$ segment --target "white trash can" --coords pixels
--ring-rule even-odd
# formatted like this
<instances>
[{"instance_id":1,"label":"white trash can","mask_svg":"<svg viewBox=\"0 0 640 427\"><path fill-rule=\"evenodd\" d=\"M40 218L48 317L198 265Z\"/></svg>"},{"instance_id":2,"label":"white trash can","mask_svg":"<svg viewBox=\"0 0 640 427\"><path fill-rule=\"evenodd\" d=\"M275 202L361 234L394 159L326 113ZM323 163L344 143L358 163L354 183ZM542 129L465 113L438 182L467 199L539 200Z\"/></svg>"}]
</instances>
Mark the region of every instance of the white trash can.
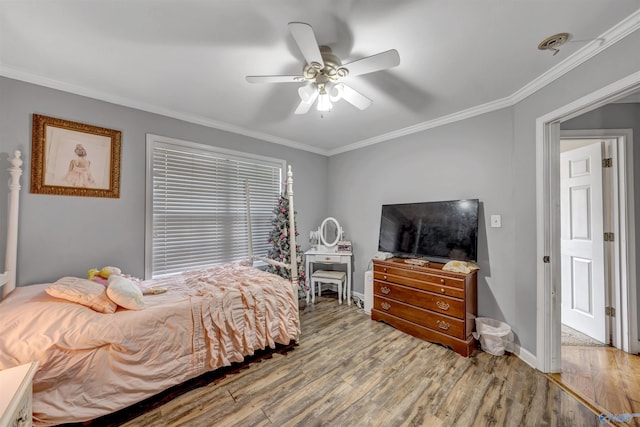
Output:
<instances>
[{"instance_id":1,"label":"white trash can","mask_svg":"<svg viewBox=\"0 0 640 427\"><path fill-rule=\"evenodd\" d=\"M503 322L494 319L483 317L477 317L475 320L476 330L473 334L474 338L479 340L483 351L496 356L503 356L505 351L513 352L513 345L514 337L510 326Z\"/></svg>"}]
</instances>

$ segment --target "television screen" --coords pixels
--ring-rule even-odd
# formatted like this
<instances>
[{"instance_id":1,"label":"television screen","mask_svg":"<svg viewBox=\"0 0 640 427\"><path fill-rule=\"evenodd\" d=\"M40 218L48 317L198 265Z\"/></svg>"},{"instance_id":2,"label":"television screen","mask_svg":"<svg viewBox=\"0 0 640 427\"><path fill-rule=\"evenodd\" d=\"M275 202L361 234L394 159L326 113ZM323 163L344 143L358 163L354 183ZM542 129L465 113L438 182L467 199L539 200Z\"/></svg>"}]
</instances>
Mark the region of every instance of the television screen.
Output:
<instances>
[{"instance_id":1,"label":"television screen","mask_svg":"<svg viewBox=\"0 0 640 427\"><path fill-rule=\"evenodd\" d=\"M463 200L383 205L382 210L379 243L379 251L390 252L399 257L418 258L444 262L452 260L477 261L477 245L479 200L475 199Z\"/></svg>"}]
</instances>

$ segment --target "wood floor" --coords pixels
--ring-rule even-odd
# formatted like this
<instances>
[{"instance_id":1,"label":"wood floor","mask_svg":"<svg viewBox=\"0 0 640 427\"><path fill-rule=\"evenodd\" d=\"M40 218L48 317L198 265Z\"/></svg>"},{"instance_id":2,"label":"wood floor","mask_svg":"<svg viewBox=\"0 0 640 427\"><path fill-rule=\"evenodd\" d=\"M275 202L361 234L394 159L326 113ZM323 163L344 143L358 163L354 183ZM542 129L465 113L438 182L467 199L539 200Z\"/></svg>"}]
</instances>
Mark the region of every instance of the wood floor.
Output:
<instances>
[{"instance_id":1,"label":"wood floor","mask_svg":"<svg viewBox=\"0 0 640 427\"><path fill-rule=\"evenodd\" d=\"M298 346L286 355L275 355L219 382L190 392L129 422L126 426L377 426L600 426L597 415L559 387L545 375L531 368L515 356L495 357L480 351L470 358L464 358L445 348L416 339L382 323L373 322L356 306L338 305L336 299L322 297L313 305L301 306L302 335Z\"/></svg>"},{"instance_id":2,"label":"wood floor","mask_svg":"<svg viewBox=\"0 0 640 427\"><path fill-rule=\"evenodd\" d=\"M626 353L611 347L562 346L562 374L551 374L550 378L577 396L599 413L618 414L640 414L640 356ZM627 422L618 424L640 427L640 417L634 417Z\"/></svg>"}]
</instances>

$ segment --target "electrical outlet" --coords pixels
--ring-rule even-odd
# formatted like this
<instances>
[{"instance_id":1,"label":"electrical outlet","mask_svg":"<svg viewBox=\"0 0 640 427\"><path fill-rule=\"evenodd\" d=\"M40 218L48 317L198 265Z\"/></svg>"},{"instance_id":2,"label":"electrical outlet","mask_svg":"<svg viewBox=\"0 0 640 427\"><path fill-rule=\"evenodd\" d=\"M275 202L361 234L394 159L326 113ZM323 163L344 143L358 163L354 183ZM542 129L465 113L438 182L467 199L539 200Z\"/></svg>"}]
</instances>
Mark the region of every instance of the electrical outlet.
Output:
<instances>
[{"instance_id":1,"label":"electrical outlet","mask_svg":"<svg viewBox=\"0 0 640 427\"><path fill-rule=\"evenodd\" d=\"M490 220L491 218L491 227L494 228L500 228L501 226L501 215L491 215Z\"/></svg>"}]
</instances>

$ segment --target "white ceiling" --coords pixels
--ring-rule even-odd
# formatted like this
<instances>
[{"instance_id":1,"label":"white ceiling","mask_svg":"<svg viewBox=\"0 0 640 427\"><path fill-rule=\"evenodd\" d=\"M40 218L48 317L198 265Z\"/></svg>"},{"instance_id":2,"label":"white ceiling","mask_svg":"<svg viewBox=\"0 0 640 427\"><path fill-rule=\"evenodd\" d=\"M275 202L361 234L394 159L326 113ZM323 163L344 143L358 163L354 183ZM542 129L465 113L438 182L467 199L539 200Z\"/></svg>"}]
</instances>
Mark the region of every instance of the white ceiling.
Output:
<instances>
[{"instance_id":1,"label":"white ceiling","mask_svg":"<svg viewBox=\"0 0 640 427\"><path fill-rule=\"evenodd\" d=\"M325 0L319 1L269 0L184 0L180 1L140 0L118 1L76 0L0 1L0 75L68 91L320 153L333 154L513 104L640 26L640 0L394 0ZM374 101L369 109L361 111L341 100L323 118L314 108L305 116L292 114L299 101L296 84L248 84L245 75L300 74L304 60L286 26L293 21L310 23L320 44L329 45L344 63L391 49L399 51L401 62L397 68L350 78L349 85ZM572 35L557 55L537 49L538 42L561 31Z\"/></svg>"}]
</instances>

